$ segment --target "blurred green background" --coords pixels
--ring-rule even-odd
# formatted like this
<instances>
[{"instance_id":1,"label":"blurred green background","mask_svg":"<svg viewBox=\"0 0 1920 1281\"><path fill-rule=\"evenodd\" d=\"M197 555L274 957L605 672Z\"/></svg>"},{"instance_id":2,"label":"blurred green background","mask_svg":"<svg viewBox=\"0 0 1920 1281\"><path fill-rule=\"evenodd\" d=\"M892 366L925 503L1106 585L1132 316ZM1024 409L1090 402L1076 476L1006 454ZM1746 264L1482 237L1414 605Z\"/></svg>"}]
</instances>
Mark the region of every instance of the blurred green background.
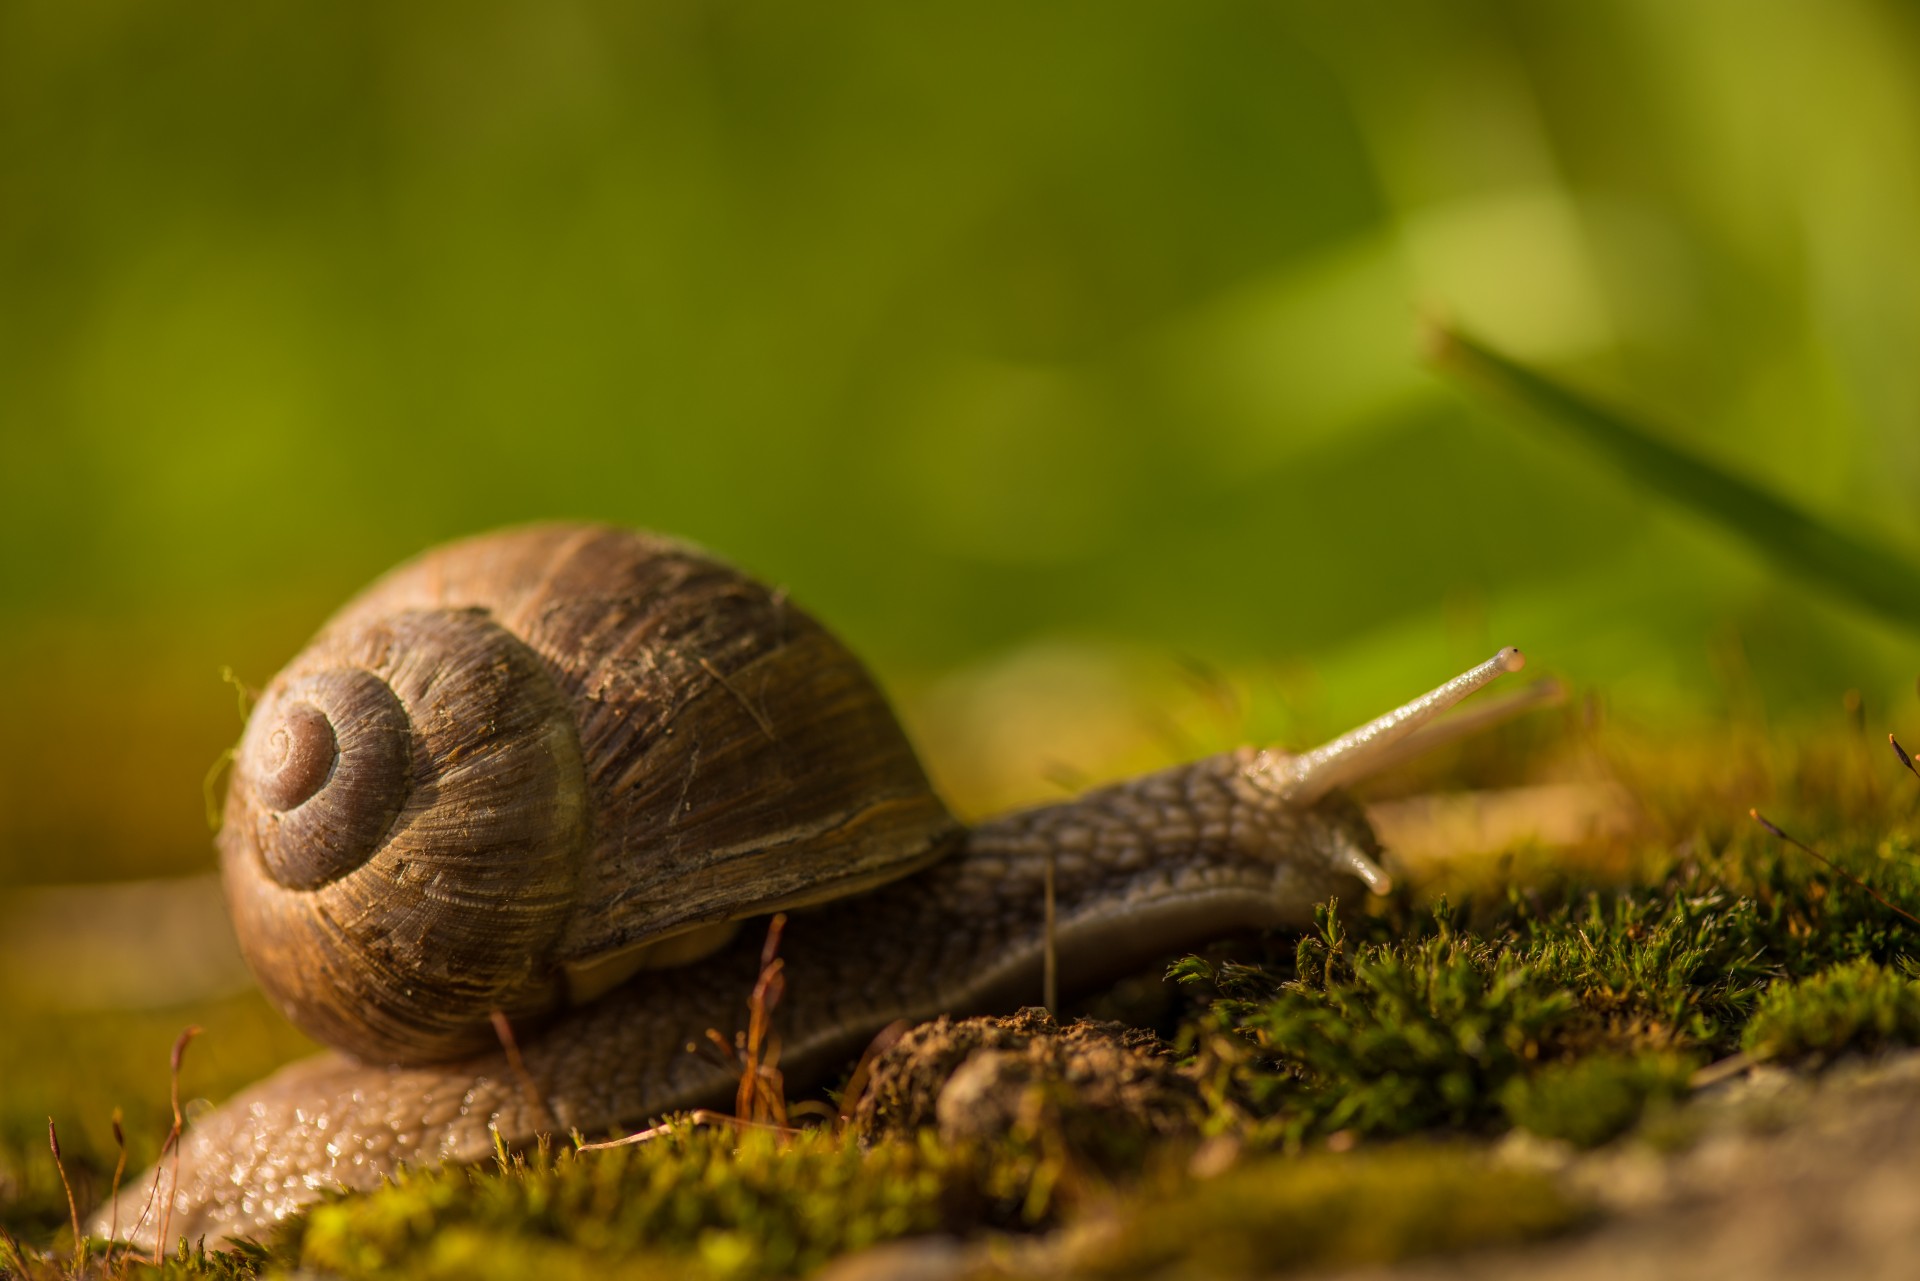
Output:
<instances>
[{"instance_id":1,"label":"blurred green background","mask_svg":"<svg viewBox=\"0 0 1920 1281\"><path fill-rule=\"evenodd\" d=\"M1711 523L1673 509L1572 445L1463 398L1418 363L1415 317L1442 314L1528 361L1646 412L1677 442L1896 549L1920 544L1920 17L1896 3L1010 4L552 3L185 5L6 2L0 11L0 884L99 879L210 866L201 777L239 728L221 665L259 686L338 602L391 563L453 534L540 517L595 517L682 533L785 585L871 660L963 808L989 806L1186 737L1312 736L1374 712L1508 642L1650 724L1833 715L1857 688L1876 717L1915 720L1913 637L1774 571ZM1168 729L1224 685L1223 725Z\"/></svg>"}]
</instances>

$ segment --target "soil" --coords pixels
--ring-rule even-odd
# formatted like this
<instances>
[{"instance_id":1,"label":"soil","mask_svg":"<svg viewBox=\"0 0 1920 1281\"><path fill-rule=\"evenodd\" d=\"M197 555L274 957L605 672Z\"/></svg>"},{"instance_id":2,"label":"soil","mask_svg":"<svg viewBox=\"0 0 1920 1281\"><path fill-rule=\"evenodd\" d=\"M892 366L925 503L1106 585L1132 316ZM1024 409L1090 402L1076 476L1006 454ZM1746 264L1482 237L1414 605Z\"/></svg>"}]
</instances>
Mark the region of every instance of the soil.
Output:
<instances>
[{"instance_id":1,"label":"soil","mask_svg":"<svg viewBox=\"0 0 1920 1281\"><path fill-rule=\"evenodd\" d=\"M907 1134L932 1126L946 1143L986 1142L1015 1130L1035 1133L1045 1125L1085 1144L1098 1136L1101 1146L1194 1134L1202 1106L1196 1087L1175 1066L1170 1047L1149 1031L1085 1019L1060 1025L1043 1009L1026 1008L1013 1015L962 1019L942 1017L910 1029L872 1062L870 1082L854 1111L855 1123L868 1135Z\"/></svg>"}]
</instances>

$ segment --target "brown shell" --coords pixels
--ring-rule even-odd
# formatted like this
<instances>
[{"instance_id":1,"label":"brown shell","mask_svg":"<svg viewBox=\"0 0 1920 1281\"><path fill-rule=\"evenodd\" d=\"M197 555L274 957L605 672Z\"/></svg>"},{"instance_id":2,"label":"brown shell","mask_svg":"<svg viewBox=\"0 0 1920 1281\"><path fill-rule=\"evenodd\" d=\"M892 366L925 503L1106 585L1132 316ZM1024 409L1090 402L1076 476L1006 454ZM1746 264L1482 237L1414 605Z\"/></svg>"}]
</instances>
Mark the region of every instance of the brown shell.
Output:
<instances>
[{"instance_id":1,"label":"brown shell","mask_svg":"<svg viewBox=\"0 0 1920 1281\"><path fill-rule=\"evenodd\" d=\"M427 1062L489 1041L488 1013L532 1014L565 1000L565 973L702 927L856 892L921 868L947 850L960 831L936 796L883 698L858 660L786 598L693 548L655 535L571 524L510 530L441 547L393 571L341 610L262 696L236 762L220 846L240 942L262 983L295 1022L322 1039L368 1060Z\"/></svg>"}]
</instances>

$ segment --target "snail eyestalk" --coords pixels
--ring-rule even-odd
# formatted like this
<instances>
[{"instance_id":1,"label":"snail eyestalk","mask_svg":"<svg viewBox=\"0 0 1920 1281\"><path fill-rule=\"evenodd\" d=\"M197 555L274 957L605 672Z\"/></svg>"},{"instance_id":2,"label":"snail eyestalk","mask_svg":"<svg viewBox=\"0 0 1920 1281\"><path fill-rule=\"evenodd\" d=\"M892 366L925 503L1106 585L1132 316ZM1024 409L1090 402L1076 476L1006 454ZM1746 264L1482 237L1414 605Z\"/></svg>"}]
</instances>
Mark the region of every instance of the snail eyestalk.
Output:
<instances>
[{"instance_id":1,"label":"snail eyestalk","mask_svg":"<svg viewBox=\"0 0 1920 1281\"><path fill-rule=\"evenodd\" d=\"M1393 886L1392 876L1375 861L1357 849L1348 848L1344 853L1348 866L1367 886L1369 891L1376 896L1384 896L1392 892Z\"/></svg>"},{"instance_id":2,"label":"snail eyestalk","mask_svg":"<svg viewBox=\"0 0 1920 1281\"><path fill-rule=\"evenodd\" d=\"M1273 751L1260 752L1247 769L1250 778L1295 805L1309 805L1335 789L1376 773L1390 756L1390 749L1420 727L1502 675L1521 670L1526 660L1518 648L1506 647L1485 662L1408 703L1313 750L1295 756Z\"/></svg>"}]
</instances>

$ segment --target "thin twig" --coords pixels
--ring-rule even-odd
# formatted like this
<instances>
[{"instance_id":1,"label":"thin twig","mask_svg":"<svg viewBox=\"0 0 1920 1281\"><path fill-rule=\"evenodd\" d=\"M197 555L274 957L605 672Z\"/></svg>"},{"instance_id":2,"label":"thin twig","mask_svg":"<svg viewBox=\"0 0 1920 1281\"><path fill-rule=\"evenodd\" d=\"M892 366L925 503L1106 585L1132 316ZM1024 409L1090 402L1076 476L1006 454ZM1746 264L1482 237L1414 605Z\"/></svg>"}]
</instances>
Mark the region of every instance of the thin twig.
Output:
<instances>
[{"instance_id":1,"label":"thin twig","mask_svg":"<svg viewBox=\"0 0 1920 1281\"><path fill-rule=\"evenodd\" d=\"M162 1164L157 1160L153 1170L153 1180L140 1214L129 1230L129 1241L136 1239L154 1210L164 1172ZM154 1258L158 1257L158 1246L156 1242ZM164 1145L161 1155L165 1155ZM170 1189L169 1198L173 1194Z\"/></svg>"},{"instance_id":2,"label":"thin twig","mask_svg":"<svg viewBox=\"0 0 1920 1281\"><path fill-rule=\"evenodd\" d=\"M81 1233L77 1207L63 1162L53 1116L48 1116L48 1140L69 1207L74 1240L74 1254L73 1273L76 1278L80 1276L84 1261L84 1238Z\"/></svg>"},{"instance_id":3,"label":"thin twig","mask_svg":"<svg viewBox=\"0 0 1920 1281\"><path fill-rule=\"evenodd\" d=\"M813 1117L826 1124L834 1124L841 1120L840 1114L831 1104L819 1099L808 1099L788 1105L789 1124L793 1126L797 1134L799 1130L798 1122L800 1118Z\"/></svg>"},{"instance_id":4,"label":"thin twig","mask_svg":"<svg viewBox=\"0 0 1920 1281\"><path fill-rule=\"evenodd\" d=\"M1920 918L1902 908L1847 869L1841 867L1809 846L1790 835L1764 817L1755 809L1750 809L1750 816L1773 835L1814 858L1871 896L1881 904L1915 925L1920 927Z\"/></svg>"},{"instance_id":5,"label":"thin twig","mask_svg":"<svg viewBox=\"0 0 1920 1281\"><path fill-rule=\"evenodd\" d=\"M729 1124L737 1127L764 1130L788 1137L801 1133L789 1124L782 1074L777 1066L781 1050L780 1038L772 1031L773 1014L785 990L784 960L777 955L787 916L781 912L772 916L760 958L760 969L750 997L748 1027L731 1043L715 1028L706 1029L706 1040L718 1051L721 1064L734 1067L739 1073L734 1116L709 1109L698 1109L686 1114L686 1124ZM677 1121L669 1120L622 1138L576 1145L576 1151L595 1151L642 1143L673 1132Z\"/></svg>"},{"instance_id":6,"label":"thin twig","mask_svg":"<svg viewBox=\"0 0 1920 1281\"><path fill-rule=\"evenodd\" d=\"M787 1126L749 1120L711 1109L696 1109L686 1114L683 1124L696 1125L729 1125L739 1129L763 1130L789 1137L799 1134L799 1130ZM640 1144L673 1133L679 1121L670 1119L659 1124L621 1138L579 1145L575 1150L579 1152L603 1150Z\"/></svg>"},{"instance_id":7,"label":"thin twig","mask_svg":"<svg viewBox=\"0 0 1920 1281\"><path fill-rule=\"evenodd\" d=\"M525 1065L509 1020L503 1010L493 1010L489 1015L493 1028L507 1058L510 1070L519 1084L532 1112L537 1133L551 1133L554 1128L553 1117L544 1097Z\"/></svg>"},{"instance_id":8,"label":"thin twig","mask_svg":"<svg viewBox=\"0 0 1920 1281\"><path fill-rule=\"evenodd\" d=\"M776 955L787 918L783 912L772 917L762 951L760 971L750 998L749 1022L745 1043L740 1056L741 1076L736 1098L736 1114L741 1120L759 1122L765 1116L781 1127L787 1126L783 1079L777 1067L780 1050L778 1039L771 1035L772 1014L784 992L784 960Z\"/></svg>"}]
</instances>

